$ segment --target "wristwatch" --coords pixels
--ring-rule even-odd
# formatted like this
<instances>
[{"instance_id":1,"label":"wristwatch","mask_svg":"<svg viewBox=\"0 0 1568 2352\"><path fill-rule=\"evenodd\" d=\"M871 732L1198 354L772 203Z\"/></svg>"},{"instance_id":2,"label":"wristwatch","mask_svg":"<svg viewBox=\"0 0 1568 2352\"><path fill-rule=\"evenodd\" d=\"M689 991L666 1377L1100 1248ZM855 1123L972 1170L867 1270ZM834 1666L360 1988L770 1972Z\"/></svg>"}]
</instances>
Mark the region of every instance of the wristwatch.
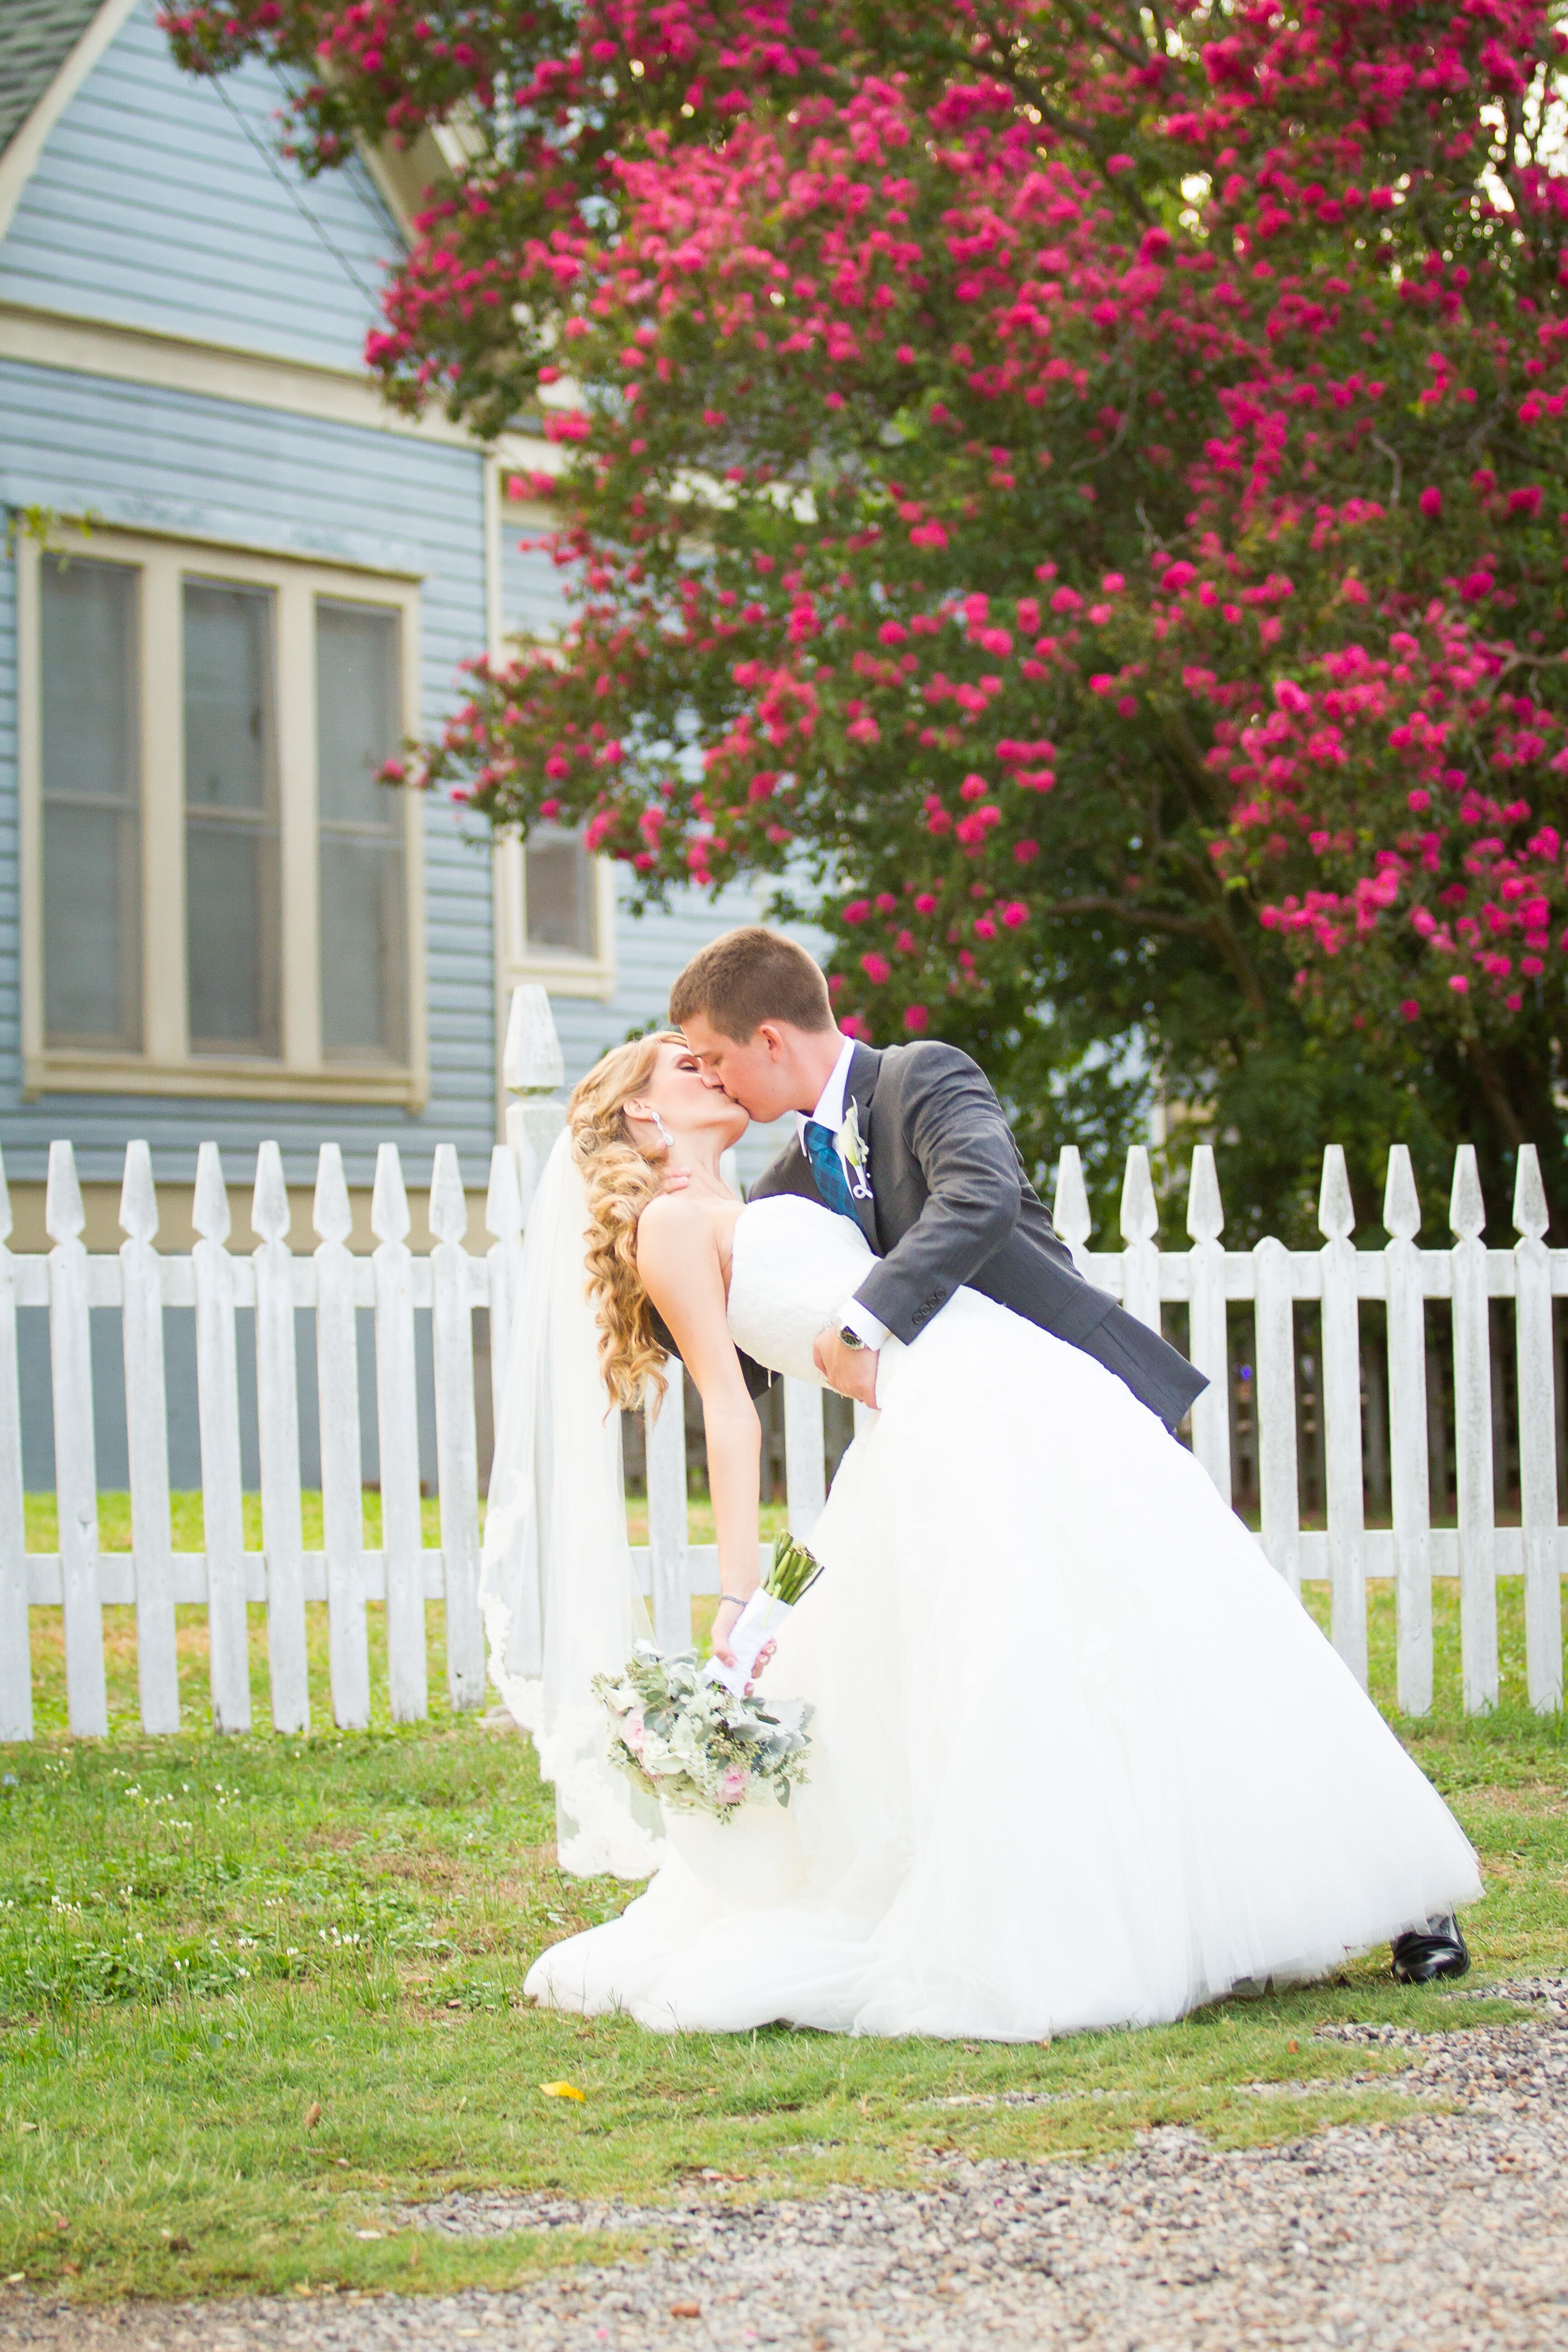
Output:
<instances>
[{"instance_id":1,"label":"wristwatch","mask_svg":"<svg viewBox=\"0 0 1568 2352\"><path fill-rule=\"evenodd\" d=\"M853 1350L863 1350L867 1344L862 1336L848 1325L840 1326L838 1336L845 1346Z\"/></svg>"}]
</instances>

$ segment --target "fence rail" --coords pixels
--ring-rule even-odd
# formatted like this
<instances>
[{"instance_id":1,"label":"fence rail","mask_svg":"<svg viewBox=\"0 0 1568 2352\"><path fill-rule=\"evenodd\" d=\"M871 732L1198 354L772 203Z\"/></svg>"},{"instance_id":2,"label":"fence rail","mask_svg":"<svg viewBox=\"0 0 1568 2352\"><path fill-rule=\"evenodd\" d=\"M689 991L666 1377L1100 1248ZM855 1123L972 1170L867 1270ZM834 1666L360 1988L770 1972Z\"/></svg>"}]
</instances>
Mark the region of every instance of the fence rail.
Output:
<instances>
[{"instance_id":1,"label":"fence rail","mask_svg":"<svg viewBox=\"0 0 1568 2352\"><path fill-rule=\"evenodd\" d=\"M216 1145L200 1147L189 1255L160 1255L154 1174L145 1143L127 1147L117 1255L89 1255L71 1146L51 1146L46 1209L47 1255L13 1255L10 1211L0 1164L0 1739L33 1736L30 1611L62 1610L69 1727L81 1736L107 1731L103 1608L135 1607L141 1720L149 1733L178 1728L175 1608L206 1608L213 1724L224 1732L251 1726L247 1607L265 1605L272 1725L285 1734L309 1727L305 1606L326 1602L331 1709L340 1727L363 1727L372 1709L366 1604L384 1607L389 1708L398 1721L426 1714L426 1609L444 1609L448 1697L459 1708L482 1702L476 1349L498 1397L513 1321L526 1213L543 1156L562 1121L560 1051L542 990L515 995L504 1069L516 1100L489 1172L484 1255L468 1251L468 1208L455 1151L437 1148L429 1189L430 1251L416 1255L399 1152L380 1147L372 1204L373 1254L350 1253L351 1205L339 1146L320 1151L310 1255L289 1250L289 1205L277 1145L260 1147L249 1208L255 1250L232 1252L230 1202ZM1419 1248L1420 1209L1405 1150L1390 1155L1383 1250L1358 1252L1342 1151L1325 1152L1316 1251L1289 1251L1275 1238L1229 1252L1212 1151L1194 1153L1184 1252L1159 1247L1159 1210L1147 1152L1128 1154L1118 1251L1095 1251L1079 1153L1060 1156L1055 1220L1084 1273L1155 1328L1165 1307L1184 1310L1192 1357L1212 1383L1192 1411L1192 1448L1228 1502L1245 1434L1262 1549L1287 1581L1328 1580L1334 1645L1365 1684L1368 1577L1392 1578L1397 1603L1399 1704L1417 1715L1433 1705L1432 1579L1458 1578L1464 1707L1483 1712L1499 1698L1498 1577L1523 1578L1529 1700L1542 1711L1563 1703L1561 1577L1568 1569L1568 1530L1558 1524L1560 1429L1553 1299L1568 1296L1568 1251L1547 1248L1545 1200L1533 1149L1520 1153L1510 1250L1489 1249L1473 1150L1457 1153L1447 1250ZM686 1435L679 1366L667 1408L645 1425L649 1541L633 1556L661 1642L689 1641L691 1595L718 1590L714 1549L689 1542ZM16 1315L29 1307L47 1311L59 1538L56 1552L26 1552ZM100 1548L90 1318L97 1307L120 1311L132 1522L129 1553ZM177 1551L172 1544L163 1313L172 1307L194 1314L205 1549ZM790 1527L807 1538L826 1496L826 1433L822 1391L784 1381L784 1449ZM313 1318L323 1529L320 1551L302 1545L299 1335L300 1315ZM262 1549L244 1548L237 1316L253 1317ZM429 1317L440 1543L423 1543L416 1317ZM380 1454L382 1544L364 1545L361 1433L374 1422ZM1321 1449L1322 1527L1303 1524L1302 1438ZM1455 1526L1433 1525L1434 1432L1446 1480L1451 1443ZM1369 1462L1385 1460L1390 1527L1367 1526ZM1498 1523L1499 1465L1517 1461L1518 1526ZM374 1392L363 1391L356 1322L374 1317ZM1250 1309L1250 1358L1241 1361L1235 1308ZM1317 1350L1304 1353L1299 1308L1319 1318ZM1451 1328L1447 1350L1434 1349L1433 1307Z\"/></svg>"}]
</instances>

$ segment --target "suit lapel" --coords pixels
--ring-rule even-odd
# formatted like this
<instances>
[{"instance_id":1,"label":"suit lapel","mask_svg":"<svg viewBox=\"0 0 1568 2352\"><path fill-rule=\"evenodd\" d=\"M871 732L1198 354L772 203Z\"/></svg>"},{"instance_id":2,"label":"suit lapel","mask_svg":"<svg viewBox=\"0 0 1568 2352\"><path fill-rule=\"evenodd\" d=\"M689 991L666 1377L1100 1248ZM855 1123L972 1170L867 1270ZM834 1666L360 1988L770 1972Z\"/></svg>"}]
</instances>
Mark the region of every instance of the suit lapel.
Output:
<instances>
[{"instance_id":1,"label":"suit lapel","mask_svg":"<svg viewBox=\"0 0 1568 2352\"><path fill-rule=\"evenodd\" d=\"M853 1106L857 1115L859 1133L868 1157L870 1146L869 1114L882 1057L877 1050L857 1043L850 1065L846 1086L846 1110ZM851 1194L856 1215L868 1242L875 1252L879 1248L876 1226L875 1198L856 1198L852 1184ZM868 1171L874 1192L877 1173L873 1166Z\"/></svg>"}]
</instances>

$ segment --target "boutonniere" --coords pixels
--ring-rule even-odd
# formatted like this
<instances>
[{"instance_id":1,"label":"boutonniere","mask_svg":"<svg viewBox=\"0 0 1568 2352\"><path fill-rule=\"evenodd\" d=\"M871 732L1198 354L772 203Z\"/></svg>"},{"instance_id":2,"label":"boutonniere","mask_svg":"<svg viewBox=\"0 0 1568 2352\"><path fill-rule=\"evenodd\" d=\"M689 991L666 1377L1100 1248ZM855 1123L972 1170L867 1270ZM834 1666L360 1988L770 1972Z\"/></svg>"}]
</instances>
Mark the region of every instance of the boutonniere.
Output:
<instances>
[{"instance_id":1,"label":"boutonniere","mask_svg":"<svg viewBox=\"0 0 1568 2352\"><path fill-rule=\"evenodd\" d=\"M858 1105L850 1103L840 1133L840 1144L844 1159L852 1174L850 1188L853 1197L862 1200L872 1198L867 1173L867 1156L866 1146L859 1129Z\"/></svg>"}]
</instances>

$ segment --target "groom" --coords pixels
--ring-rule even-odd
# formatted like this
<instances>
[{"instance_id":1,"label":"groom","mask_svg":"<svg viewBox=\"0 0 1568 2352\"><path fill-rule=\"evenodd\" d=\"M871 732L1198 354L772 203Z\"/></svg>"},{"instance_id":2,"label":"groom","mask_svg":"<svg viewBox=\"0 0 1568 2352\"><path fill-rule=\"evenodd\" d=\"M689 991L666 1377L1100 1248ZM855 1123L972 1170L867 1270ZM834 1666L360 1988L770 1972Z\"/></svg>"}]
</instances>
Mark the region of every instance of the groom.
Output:
<instances>
[{"instance_id":1,"label":"groom","mask_svg":"<svg viewBox=\"0 0 1568 2352\"><path fill-rule=\"evenodd\" d=\"M1097 1360L1173 1428L1207 1383L1182 1355L1081 1276L1030 1183L995 1093L977 1066L957 1047L931 1040L875 1050L842 1034L834 1020L822 971L806 950L775 931L748 926L712 940L679 974L670 993L670 1013L709 1078L761 1123L794 1111L798 1133L752 1190L752 1199L794 1192L852 1218L877 1255L868 1276L815 1343L816 1362L829 1386L869 1406L876 1405L877 1352L890 1334L909 1343L963 1284L976 1289Z\"/></svg>"}]
</instances>

